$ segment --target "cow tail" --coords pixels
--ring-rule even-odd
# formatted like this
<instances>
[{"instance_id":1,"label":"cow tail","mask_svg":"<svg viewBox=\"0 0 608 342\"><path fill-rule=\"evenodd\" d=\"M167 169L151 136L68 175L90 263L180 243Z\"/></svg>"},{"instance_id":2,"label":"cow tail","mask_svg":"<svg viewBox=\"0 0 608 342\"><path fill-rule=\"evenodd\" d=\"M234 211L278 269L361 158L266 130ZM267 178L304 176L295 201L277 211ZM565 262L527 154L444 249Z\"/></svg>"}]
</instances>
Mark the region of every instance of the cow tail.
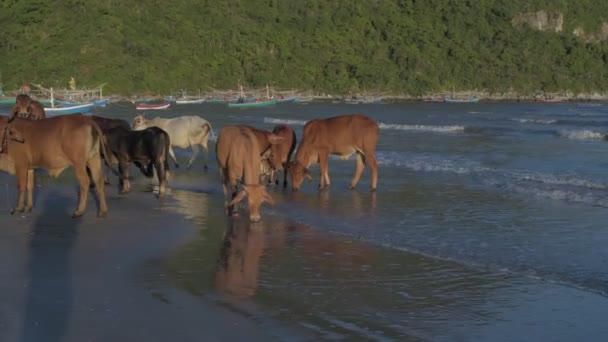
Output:
<instances>
[{"instance_id":1,"label":"cow tail","mask_svg":"<svg viewBox=\"0 0 608 342\"><path fill-rule=\"evenodd\" d=\"M165 134L165 153L164 160L165 170L169 171L167 170L171 169L169 168L170 146L171 148L170 136L167 134Z\"/></svg>"},{"instance_id":2,"label":"cow tail","mask_svg":"<svg viewBox=\"0 0 608 342\"><path fill-rule=\"evenodd\" d=\"M93 122L92 123L94 128L96 132L99 137L100 143L100 148L102 159L103 159L105 164L115 175L119 175L119 171L114 167L113 167L109 161L111 157L111 153L109 149L106 141L106 137L103 133L103 132L97 123Z\"/></svg>"},{"instance_id":3,"label":"cow tail","mask_svg":"<svg viewBox=\"0 0 608 342\"><path fill-rule=\"evenodd\" d=\"M218 140L217 139L217 138L214 133L211 125L208 121L205 125L206 125L210 133L210 134L214 141Z\"/></svg>"}]
</instances>

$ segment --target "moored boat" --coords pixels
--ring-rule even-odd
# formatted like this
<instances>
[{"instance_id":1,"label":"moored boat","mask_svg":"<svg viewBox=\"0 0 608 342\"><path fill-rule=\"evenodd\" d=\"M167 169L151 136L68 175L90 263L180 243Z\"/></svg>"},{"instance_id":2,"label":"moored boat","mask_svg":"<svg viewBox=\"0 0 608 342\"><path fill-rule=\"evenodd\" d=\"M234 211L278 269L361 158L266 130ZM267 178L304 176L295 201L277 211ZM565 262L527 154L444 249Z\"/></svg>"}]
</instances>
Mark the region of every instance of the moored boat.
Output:
<instances>
[{"instance_id":1,"label":"moored boat","mask_svg":"<svg viewBox=\"0 0 608 342\"><path fill-rule=\"evenodd\" d=\"M176 99L175 102L177 104L200 104L205 102L205 99Z\"/></svg>"},{"instance_id":2,"label":"moored boat","mask_svg":"<svg viewBox=\"0 0 608 342\"><path fill-rule=\"evenodd\" d=\"M158 110L167 109L171 104L172 103L165 102L163 103L158 104L138 103L136 106L136 110Z\"/></svg>"},{"instance_id":3,"label":"moored boat","mask_svg":"<svg viewBox=\"0 0 608 342\"><path fill-rule=\"evenodd\" d=\"M272 99L270 100L264 101L248 102L244 102L228 103L228 107L233 108L257 107L262 107L269 106L273 105L277 103L277 99Z\"/></svg>"},{"instance_id":4,"label":"moored boat","mask_svg":"<svg viewBox=\"0 0 608 342\"><path fill-rule=\"evenodd\" d=\"M58 107L45 107L45 111L47 116L59 115L79 113L86 113L90 111L95 105L94 103L88 103L84 104L71 105Z\"/></svg>"}]
</instances>

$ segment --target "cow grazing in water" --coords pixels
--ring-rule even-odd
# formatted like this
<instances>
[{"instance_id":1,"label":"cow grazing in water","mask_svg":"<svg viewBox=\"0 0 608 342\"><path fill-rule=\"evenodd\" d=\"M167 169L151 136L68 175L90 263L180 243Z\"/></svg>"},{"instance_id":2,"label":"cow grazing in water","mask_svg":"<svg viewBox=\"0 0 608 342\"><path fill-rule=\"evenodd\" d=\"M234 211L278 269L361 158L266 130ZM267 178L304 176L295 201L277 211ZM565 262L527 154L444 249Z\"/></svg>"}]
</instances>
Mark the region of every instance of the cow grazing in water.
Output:
<instances>
[{"instance_id":1,"label":"cow grazing in water","mask_svg":"<svg viewBox=\"0 0 608 342\"><path fill-rule=\"evenodd\" d=\"M118 126L104 130L107 141L108 148L113 156L118 162L119 175L121 180L121 192L126 193L130 191L129 171L131 161L135 164L145 176L149 178L153 177L155 168L159 183L159 196L163 196L166 192L167 180L167 173L169 168L168 159L170 144L170 139L168 134L163 130L157 127L149 127L143 130L133 131L121 126Z\"/></svg>"},{"instance_id":2,"label":"cow grazing in water","mask_svg":"<svg viewBox=\"0 0 608 342\"><path fill-rule=\"evenodd\" d=\"M46 170L53 177L59 176L67 167L72 166L80 186L79 199L77 209L73 212L73 217L80 217L85 213L90 181L87 171L88 168L99 199L98 217L105 217L108 211L102 179L101 164L101 154L105 149L101 129L91 118L78 114L53 117L43 120L31 120L14 117L10 123L7 117L0 117L0 134L6 137L2 146L0 154L0 169L16 176L19 194L17 205L13 212L31 211L33 204L33 198L34 169L40 168ZM27 191L27 202L24 201L24 196Z\"/></svg>"},{"instance_id":3,"label":"cow grazing in water","mask_svg":"<svg viewBox=\"0 0 608 342\"><path fill-rule=\"evenodd\" d=\"M269 165L273 172L284 170L283 187L287 187L287 167L297 143L295 131L291 128L285 125L276 125L274 128L272 133L282 138L281 142L271 146L271 152L269 160ZM278 177L275 182L278 186Z\"/></svg>"},{"instance_id":4,"label":"cow grazing in water","mask_svg":"<svg viewBox=\"0 0 608 342\"><path fill-rule=\"evenodd\" d=\"M297 191L305 177L312 179L308 170L309 166L318 162L320 166L320 174L319 189L323 189L330 184L328 172L328 161L330 153L346 159L353 154L357 153L356 170L350 184L351 189L355 188L361 176L365 165L368 165L371 172L371 190L376 191L378 170L375 155L375 148L378 140L379 128L377 123L368 117L360 114L352 114L333 117L326 119L315 119L308 122L304 126L302 139L296 153L295 160L289 164L289 172L291 176L293 190Z\"/></svg>"},{"instance_id":5,"label":"cow grazing in water","mask_svg":"<svg viewBox=\"0 0 608 342\"><path fill-rule=\"evenodd\" d=\"M220 132L216 145L216 154L224 193L229 216L233 213L234 205L247 197L251 221L259 221L261 217L259 209L263 201L273 204L272 198L266 191L265 186L259 184L260 175L259 174L261 161L260 156L260 149L256 138L252 131L248 127L238 126L225 126ZM279 137L272 135L268 138L271 144L280 141ZM242 184L242 189L238 192L237 183L240 179ZM228 202L228 186L232 194L230 202Z\"/></svg>"},{"instance_id":6,"label":"cow grazing in water","mask_svg":"<svg viewBox=\"0 0 608 342\"><path fill-rule=\"evenodd\" d=\"M208 121L198 116L182 116L168 119L157 117L153 119L147 119L142 115L137 115L133 121L133 130L139 130L154 126L161 128L168 133L171 141L171 146L182 148L190 147L192 150L192 155L186 168L190 168L198 153L199 145L203 146L204 158L204 168L207 169L208 157L208 149L207 145L209 137L213 134L212 127ZM174 153L171 147L169 152L174 162L176 167L179 167Z\"/></svg>"},{"instance_id":7,"label":"cow grazing in water","mask_svg":"<svg viewBox=\"0 0 608 342\"><path fill-rule=\"evenodd\" d=\"M239 125L241 127L250 129L255 136L260 150L261 158L260 173L263 177L268 176L271 183L275 172L279 170L285 170L284 187L287 185L286 176L286 165L290 158L295 148L296 142L296 138L295 133L292 129L285 125L278 125L274 127L273 132L263 130L247 125ZM282 139L275 139L271 144L269 136L277 136Z\"/></svg>"},{"instance_id":8,"label":"cow grazing in water","mask_svg":"<svg viewBox=\"0 0 608 342\"><path fill-rule=\"evenodd\" d=\"M23 94L19 94L16 98L16 102L11 111L11 119L17 117L34 120L38 120L45 119L46 117L44 106L39 102L31 99L29 95Z\"/></svg>"}]
</instances>

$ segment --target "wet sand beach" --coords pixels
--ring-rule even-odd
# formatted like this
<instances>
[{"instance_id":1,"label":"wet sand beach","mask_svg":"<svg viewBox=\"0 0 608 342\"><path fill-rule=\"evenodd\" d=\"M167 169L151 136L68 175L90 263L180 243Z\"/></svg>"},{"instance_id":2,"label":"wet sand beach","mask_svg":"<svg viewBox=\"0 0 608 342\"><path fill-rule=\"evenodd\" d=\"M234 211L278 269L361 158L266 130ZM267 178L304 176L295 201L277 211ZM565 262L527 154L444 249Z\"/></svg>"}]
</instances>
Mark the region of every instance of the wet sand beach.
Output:
<instances>
[{"instance_id":1,"label":"wet sand beach","mask_svg":"<svg viewBox=\"0 0 608 342\"><path fill-rule=\"evenodd\" d=\"M242 207L238 217L224 217L223 197L211 141L210 168L206 173L199 158L191 170L171 168L170 195L158 200L151 191L152 183L133 168L133 193L120 196L115 184L107 188L109 215L106 219L95 218L96 206L92 190L86 215L80 219L69 218L76 204L76 182L69 170L56 180L41 176L33 213L12 216L8 213L15 200L14 177L0 172L0 341L307 341L330 340L413 341L602 341L608 338L606 268L605 200L604 141L579 139L594 135L579 129L598 108L563 107L563 112L522 105L491 104L473 108L430 105L363 107L383 121L379 153L380 173L378 193L368 193L368 172L355 192L346 189L354 168L354 161L329 160L332 184L327 191L317 192L316 181L304 183L300 193L269 186L276 205L262 207L262 221L251 223ZM216 132L225 124L247 123L268 129L279 122L293 125L299 134L310 113L328 115L348 112L346 107L309 104L238 112L215 106L203 107ZM582 118L572 133L547 133L537 125L554 125L553 116L568 117ZM131 110L110 107L107 114L131 118ZM162 113L164 117L191 113L176 110ZM190 156L189 151L175 150L183 162ZM4 184L9 184L8 204ZM317 180L318 167L311 170Z\"/></svg>"},{"instance_id":2,"label":"wet sand beach","mask_svg":"<svg viewBox=\"0 0 608 342\"><path fill-rule=\"evenodd\" d=\"M76 189L68 173L57 180L45 179L43 187L38 188L34 213L11 216L4 210L0 216L0 258L2 262L0 292L0 339L4 341L150 341L319 340L426 340L449 339L535 340L553 337L563 341L584 334L589 337L607 333L598 323L595 330L580 329L608 314L608 305L602 305L591 311L582 310L597 295L501 273L480 271L452 262L382 247L341 235L321 220L318 227L306 226L279 214L290 201L328 206L329 195L302 194L298 197L279 189L271 190L278 203L274 208L264 207L265 216L261 222L252 224L243 215L230 219L223 216L221 191L214 174L197 171L177 171L173 174L171 195L163 199L154 198L147 180L138 178L134 193L118 196L115 187L107 188L111 213L107 219L95 218L95 202L90 198L87 214L81 220L69 218L76 201ZM352 193L351 205L372 200L369 194ZM6 175L1 175L2 182L11 181Z\"/></svg>"}]
</instances>

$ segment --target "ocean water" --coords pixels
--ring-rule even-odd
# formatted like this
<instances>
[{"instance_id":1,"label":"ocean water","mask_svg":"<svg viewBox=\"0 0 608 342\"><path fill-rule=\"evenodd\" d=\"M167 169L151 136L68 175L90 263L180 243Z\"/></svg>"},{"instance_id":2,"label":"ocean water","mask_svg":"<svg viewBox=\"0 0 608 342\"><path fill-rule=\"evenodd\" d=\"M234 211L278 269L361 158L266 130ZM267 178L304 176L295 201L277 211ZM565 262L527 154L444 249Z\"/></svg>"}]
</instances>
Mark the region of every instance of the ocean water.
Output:
<instances>
[{"instance_id":1,"label":"ocean water","mask_svg":"<svg viewBox=\"0 0 608 342\"><path fill-rule=\"evenodd\" d=\"M608 171L608 103L484 103L468 104L414 103L357 105L311 104L282 104L266 108L233 109L216 104L174 106L168 110L146 112L146 116L200 115L210 121L216 134L225 125L242 123L270 130L278 123L294 127L299 142L304 124L309 120L349 113L364 113L380 123L380 135L377 151L379 166L378 192L369 193L369 174L366 169L356 191L347 190L356 162L332 157L328 166L332 183L328 190L318 192L318 167L310 168L315 180L305 182L297 194L277 187L269 189L277 204L262 208L263 222L253 225L242 219L228 220L221 215L223 202L214 154L214 144L210 142L210 171L203 175L200 158L192 171L174 170L175 177L171 185L176 202L174 209L201 226L200 238L172 254L163 264L179 288L220 301L272 328L278 323L297 327L326 340L570 340L574 338L605 340L608 336L605 318L608 313ZM118 104L103 109L97 114L132 119L136 113L131 106ZM191 152L179 149L178 156L185 159Z\"/></svg>"},{"instance_id":2,"label":"ocean water","mask_svg":"<svg viewBox=\"0 0 608 342\"><path fill-rule=\"evenodd\" d=\"M331 159L329 168L332 186L322 193L317 192L318 168L311 168L315 179L304 184L299 194L276 189L273 193L278 205L264 210L267 215L297 223L286 239L310 249L309 257L290 256L282 267L274 263L286 257L260 251L265 267L257 281L267 290L252 296L258 304L278 310L307 328L319 331L324 338L419 339L565 340L576 337L601 340L608 334L601 317L608 313L608 172L608 142L603 139L608 132L608 105L597 103L485 103L471 104L407 103L379 105L305 104L279 105L269 108L235 110L216 105L176 107L167 115L193 113L207 118L218 132L223 125L243 123L270 130L277 124L291 125L300 139L303 125L309 120L348 113L364 113L380 123L380 137L377 149L380 172L377 194L368 193L369 175L366 170L356 191L346 190L354 169L354 160ZM293 299L307 308L295 313L281 302ZM294 267L290 276L275 275ZM279 287L273 277L278 277L286 283ZM272 241L277 233L266 233Z\"/></svg>"}]
</instances>

